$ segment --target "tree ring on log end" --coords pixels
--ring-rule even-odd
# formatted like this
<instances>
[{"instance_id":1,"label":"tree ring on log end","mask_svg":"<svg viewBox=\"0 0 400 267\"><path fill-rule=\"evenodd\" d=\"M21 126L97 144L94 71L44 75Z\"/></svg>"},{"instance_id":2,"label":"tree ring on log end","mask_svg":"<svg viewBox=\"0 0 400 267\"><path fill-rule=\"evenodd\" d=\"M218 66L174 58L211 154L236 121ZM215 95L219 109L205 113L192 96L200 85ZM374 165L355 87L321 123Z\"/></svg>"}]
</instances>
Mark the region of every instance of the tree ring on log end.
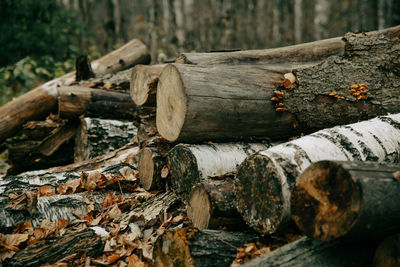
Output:
<instances>
[{"instance_id":1,"label":"tree ring on log end","mask_svg":"<svg viewBox=\"0 0 400 267\"><path fill-rule=\"evenodd\" d=\"M278 171L270 159L266 156L258 154L250 156L239 166L235 181L235 192L237 200L237 208L239 212L248 224L257 231L264 234L270 234L276 232L283 221L285 216L283 186Z\"/></svg>"},{"instance_id":2,"label":"tree ring on log end","mask_svg":"<svg viewBox=\"0 0 400 267\"><path fill-rule=\"evenodd\" d=\"M296 187L292 192L291 199L291 207L292 217L302 232L311 237L323 241L330 241L345 235L357 222L361 214L362 208L362 191L358 183L353 180L351 174L337 163L330 161L321 161L311 165L302 173L298 179Z\"/></svg>"},{"instance_id":3,"label":"tree ring on log end","mask_svg":"<svg viewBox=\"0 0 400 267\"><path fill-rule=\"evenodd\" d=\"M201 229L207 229L211 218L211 213L212 209L210 200L207 192L203 186L198 186L191 192L189 203L187 207L188 211L188 217L192 222L194 227Z\"/></svg>"},{"instance_id":4,"label":"tree ring on log end","mask_svg":"<svg viewBox=\"0 0 400 267\"><path fill-rule=\"evenodd\" d=\"M146 85L149 80L149 76L145 66L140 65L136 65L132 70L130 84L130 91L132 99L136 105L140 106L144 104L147 100L148 96L148 91L144 90L149 88Z\"/></svg>"},{"instance_id":5,"label":"tree ring on log end","mask_svg":"<svg viewBox=\"0 0 400 267\"><path fill-rule=\"evenodd\" d=\"M150 190L150 188L152 188L154 180L153 178L154 172L154 165L153 156L152 158L153 153L151 149L147 148L143 148L141 152L140 151L139 161L140 163L138 167L139 176L140 182L142 186L145 190Z\"/></svg>"},{"instance_id":6,"label":"tree ring on log end","mask_svg":"<svg viewBox=\"0 0 400 267\"><path fill-rule=\"evenodd\" d=\"M195 157L192 152L188 148L183 145L176 145L168 154L168 164L170 168L171 182L173 190L179 195L182 196L184 201L187 201L191 190L193 185L200 182L200 176L199 171L197 165L197 161Z\"/></svg>"},{"instance_id":7,"label":"tree ring on log end","mask_svg":"<svg viewBox=\"0 0 400 267\"><path fill-rule=\"evenodd\" d=\"M187 110L187 101L184 83L178 70L174 65L167 65L162 72L159 79L157 90L157 99L156 120L157 128L161 136L169 141L173 142L177 140L179 136L184 123Z\"/></svg>"}]
</instances>

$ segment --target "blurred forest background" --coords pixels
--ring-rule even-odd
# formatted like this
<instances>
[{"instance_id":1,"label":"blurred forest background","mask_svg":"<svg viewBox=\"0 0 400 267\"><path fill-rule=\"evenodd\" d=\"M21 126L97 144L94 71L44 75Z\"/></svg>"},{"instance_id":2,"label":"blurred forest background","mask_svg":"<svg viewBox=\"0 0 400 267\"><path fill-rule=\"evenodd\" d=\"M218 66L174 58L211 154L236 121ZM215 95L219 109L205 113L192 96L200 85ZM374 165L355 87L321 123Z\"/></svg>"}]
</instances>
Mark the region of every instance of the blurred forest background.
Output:
<instances>
[{"instance_id":1,"label":"blurred forest background","mask_svg":"<svg viewBox=\"0 0 400 267\"><path fill-rule=\"evenodd\" d=\"M29 0L0 0L0 44L2 48L0 55L0 105L42 83L53 78L73 70L75 57L82 54L88 54L92 60L120 46L133 38L140 38L150 48L153 63L167 61L175 58L180 51L207 51L229 49L257 49L284 46L342 35L349 31L370 31L400 24L400 0L196 0Z\"/></svg>"}]
</instances>

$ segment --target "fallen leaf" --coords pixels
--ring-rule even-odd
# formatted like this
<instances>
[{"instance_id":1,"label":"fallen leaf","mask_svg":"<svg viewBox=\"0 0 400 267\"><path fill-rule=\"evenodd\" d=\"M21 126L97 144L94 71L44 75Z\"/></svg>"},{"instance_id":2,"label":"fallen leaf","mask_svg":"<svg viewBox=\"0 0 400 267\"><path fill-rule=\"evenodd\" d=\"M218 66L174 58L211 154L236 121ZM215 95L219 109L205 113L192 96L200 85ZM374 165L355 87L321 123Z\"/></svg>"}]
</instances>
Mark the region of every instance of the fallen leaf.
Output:
<instances>
[{"instance_id":1,"label":"fallen leaf","mask_svg":"<svg viewBox=\"0 0 400 267\"><path fill-rule=\"evenodd\" d=\"M37 194L39 197L46 196L50 196L55 195L55 193L52 186L49 185L45 185L38 188Z\"/></svg>"},{"instance_id":2,"label":"fallen leaf","mask_svg":"<svg viewBox=\"0 0 400 267\"><path fill-rule=\"evenodd\" d=\"M6 235L5 243L10 246L15 246L17 247L28 240L29 236L29 234L8 234L10 235Z\"/></svg>"},{"instance_id":3,"label":"fallen leaf","mask_svg":"<svg viewBox=\"0 0 400 267\"><path fill-rule=\"evenodd\" d=\"M115 204L111 210L109 212L109 218L114 219L118 217L122 214L121 210L119 209L117 204Z\"/></svg>"},{"instance_id":4,"label":"fallen leaf","mask_svg":"<svg viewBox=\"0 0 400 267\"><path fill-rule=\"evenodd\" d=\"M163 178L167 178L167 177L169 173L169 169L167 165L166 165L162 168L161 173L161 177Z\"/></svg>"},{"instance_id":5,"label":"fallen leaf","mask_svg":"<svg viewBox=\"0 0 400 267\"><path fill-rule=\"evenodd\" d=\"M393 173L393 175L394 179L395 179L400 182L400 171L397 171Z\"/></svg>"},{"instance_id":6,"label":"fallen leaf","mask_svg":"<svg viewBox=\"0 0 400 267\"><path fill-rule=\"evenodd\" d=\"M127 257L128 261L128 267L145 267L146 265L147 264L143 262L137 255L133 254L131 256Z\"/></svg>"}]
</instances>

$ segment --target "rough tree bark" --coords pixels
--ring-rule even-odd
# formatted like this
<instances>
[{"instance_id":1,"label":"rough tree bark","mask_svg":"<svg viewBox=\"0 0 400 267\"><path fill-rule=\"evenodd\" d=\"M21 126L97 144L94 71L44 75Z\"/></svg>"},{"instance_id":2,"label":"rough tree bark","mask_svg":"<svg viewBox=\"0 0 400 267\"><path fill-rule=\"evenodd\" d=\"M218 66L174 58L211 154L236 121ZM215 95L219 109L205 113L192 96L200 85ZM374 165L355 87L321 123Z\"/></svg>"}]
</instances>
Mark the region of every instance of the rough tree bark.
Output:
<instances>
[{"instance_id":1,"label":"rough tree bark","mask_svg":"<svg viewBox=\"0 0 400 267\"><path fill-rule=\"evenodd\" d=\"M344 38L345 48L343 56L331 56L319 62L300 62L265 65L261 64L229 66L223 65L204 66L177 65L167 65L160 76L157 91L157 127L161 135L169 141L186 142L194 142L212 140L229 139L240 137L248 138L254 136L276 138L286 138L297 134L301 131L309 132L324 128L358 121L380 115L399 112L400 64L400 48L399 44L400 26L378 34L346 34ZM293 87L284 85L284 73L293 73L296 82ZM351 87L361 85L356 89Z\"/></svg>"},{"instance_id":2,"label":"rough tree bark","mask_svg":"<svg viewBox=\"0 0 400 267\"><path fill-rule=\"evenodd\" d=\"M188 217L192 222L194 227L201 229L217 229L226 228L230 230L241 230L246 229L246 225L235 207L236 200L234 192L234 185L232 179L227 178L224 180L215 180L209 179L200 183L195 185L192 189L187 207Z\"/></svg>"},{"instance_id":3,"label":"rough tree bark","mask_svg":"<svg viewBox=\"0 0 400 267\"><path fill-rule=\"evenodd\" d=\"M73 153L74 137L78 128L78 122L61 120L55 121L49 119L45 121L33 121L26 123L18 134L12 138L7 139L6 146L8 150L8 160L10 167L7 171L7 175L14 175L24 171L42 169L60 165L64 165L73 162Z\"/></svg>"},{"instance_id":4,"label":"rough tree bark","mask_svg":"<svg viewBox=\"0 0 400 267\"><path fill-rule=\"evenodd\" d=\"M183 53L177 58L176 63L202 65L231 64L263 64L295 62L315 62L323 60L332 55L341 55L345 54L345 41L340 37L289 46L285 47L269 49L227 52L199 53ZM365 33L370 36L376 36L382 34L392 33L398 31L398 27L394 27L383 30Z\"/></svg>"},{"instance_id":5,"label":"rough tree bark","mask_svg":"<svg viewBox=\"0 0 400 267\"><path fill-rule=\"evenodd\" d=\"M98 117L112 119L138 119L136 107L128 93L129 92L104 90L72 86L66 86L59 88L58 107L58 114L63 118L76 118L83 114L86 116Z\"/></svg>"},{"instance_id":6,"label":"rough tree bark","mask_svg":"<svg viewBox=\"0 0 400 267\"><path fill-rule=\"evenodd\" d=\"M312 266L327 267L347 266L349 267L368 266L372 261L372 254L376 246L374 243L368 243L368 242L348 244L349 243L329 242L323 242L306 237L304 237L275 250L270 253L261 256L243 265L243 267L262 267L266 266L271 267L287 267L291 266L306 267Z\"/></svg>"},{"instance_id":7,"label":"rough tree bark","mask_svg":"<svg viewBox=\"0 0 400 267\"><path fill-rule=\"evenodd\" d=\"M156 93L158 82L159 77L163 69L167 65L163 64L158 65L154 65L148 66L142 65L138 65L133 68L130 81L130 91L132 99L135 104L139 106L143 106L156 107Z\"/></svg>"},{"instance_id":8,"label":"rough tree bark","mask_svg":"<svg viewBox=\"0 0 400 267\"><path fill-rule=\"evenodd\" d=\"M111 151L122 147L131 141L133 137L137 134L137 127L131 122L124 122L116 120L109 120L89 118L82 118L75 140L74 157L74 161L77 162L85 160L99 156Z\"/></svg>"},{"instance_id":9,"label":"rough tree bark","mask_svg":"<svg viewBox=\"0 0 400 267\"><path fill-rule=\"evenodd\" d=\"M228 232L213 230L200 230L193 228L185 228L175 231L167 231L158 238L154 246L153 255L155 266L215 266L229 266L235 258L237 253L236 247L240 247L249 242L254 242L258 240L256 236L247 234L240 232Z\"/></svg>"},{"instance_id":10,"label":"rough tree bark","mask_svg":"<svg viewBox=\"0 0 400 267\"><path fill-rule=\"evenodd\" d=\"M167 159L161 155L157 148L150 147L146 147L140 150L138 164L139 177L140 183L144 189L148 191L155 190L160 189L158 190L163 190L165 187L166 179L161 177L161 172L163 167L167 165Z\"/></svg>"},{"instance_id":11,"label":"rough tree bark","mask_svg":"<svg viewBox=\"0 0 400 267\"><path fill-rule=\"evenodd\" d=\"M239 167L235 179L235 190L238 202L237 204L238 210L249 225L261 233L270 234L285 226L290 219L290 191L295 184L297 178L311 163L323 160L364 161L391 162L399 162L400 152L400 113L381 117L358 123L322 130L292 141L269 148L246 158Z\"/></svg>"},{"instance_id":12,"label":"rough tree bark","mask_svg":"<svg viewBox=\"0 0 400 267\"><path fill-rule=\"evenodd\" d=\"M75 233L70 233L58 238L51 240L42 240L16 253L14 257L5 262L5 266L40 266L55 263L69 255L73 255L73 257L69 260L78 259L84 254L87 256L94 258L101 255L104 245L101 237L95 234L93 230L88 229Z\"/></svg>"},{"instance_id":13,"label":"rough tree bark","mask_svg":"<svg viewBox=\"0 0 400 267\"><path fill-rule=\"evenodd\" d=\"M379 240L400 230L398 223L400 219L400 204L397 200L400 193L400 166L371 162L351 162L319 161L308 167L297 179L296 186L291 193L291 209L292 217L301 231L308 236L323 241L330 241L335 239L358 240ZM394 177L396 172L398 177Z\"/></svg>"},{"instance_id":14,"label":"rough tree bark","mask_svg":"<svg viewBox=\"0 0 400 267\"><path fill-rule=\"evenodd\" d=\"M178 196L182 198L186 203L189 199L189 195L193 185L200 182L208 177L235 173L237 167L247 156L259 151L266 149L270 146L269 144L245 143L222 143L220 144L214 144L194 145L180 144L174 147L167 155L168 161L168 165L170 169L170 177L172 188Z\"/></svg>"},{"instance_id":15,"label":"rough tree bark","mask_svg":"<svg viewBox=\"0 0 400 267\"><path fill-rule=\"evenodd\" d=\"M0 119L0 144L7 138L11 136L27 121L41 119L45 117L52 111L57 110L57 103L58 91L57 86L62 85L69 85L75 81L75 73L70 73L46 83L36 88L8 103L0 107L0 114L5 114ZM136 39L134 39L120 48L106 55L92 63L92 68L94 73L99 76L138 64L148 64L150 60L147 48L143 43Z\"/></svg>"}]
</instances>

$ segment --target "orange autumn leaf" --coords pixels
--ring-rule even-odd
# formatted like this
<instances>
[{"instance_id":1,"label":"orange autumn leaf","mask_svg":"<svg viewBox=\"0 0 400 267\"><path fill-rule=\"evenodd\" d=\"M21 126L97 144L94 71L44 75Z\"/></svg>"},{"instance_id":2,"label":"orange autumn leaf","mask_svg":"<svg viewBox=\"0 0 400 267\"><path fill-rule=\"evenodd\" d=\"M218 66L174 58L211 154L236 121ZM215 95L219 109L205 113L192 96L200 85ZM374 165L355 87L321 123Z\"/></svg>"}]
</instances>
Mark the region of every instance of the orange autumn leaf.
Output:
<instances>
[{"instance_id":1,"label":"orange autumn leaf","mask_svg":"<svg viewBox=\"0 0 400 267\"><path fill-rule=\"evenodd\" d=\"M55 193L52 187L53 186L48 185L44 185L44 186L39 187L37 193L37 194L39 197L46 196L50 196L55 195Z\"/></svg>"},{"instance_id":2,"label":"orange autumn leaf","mask_svg":"<svg viewBox=\"0 0 400 267\"><path fill-rule=\"evenodd\" d=\"M108 263L113 263L119 259L120 259L120 255L118 254L113 254L109 256L108 257L107 259Z\"/></svg>"}]
</instances>

